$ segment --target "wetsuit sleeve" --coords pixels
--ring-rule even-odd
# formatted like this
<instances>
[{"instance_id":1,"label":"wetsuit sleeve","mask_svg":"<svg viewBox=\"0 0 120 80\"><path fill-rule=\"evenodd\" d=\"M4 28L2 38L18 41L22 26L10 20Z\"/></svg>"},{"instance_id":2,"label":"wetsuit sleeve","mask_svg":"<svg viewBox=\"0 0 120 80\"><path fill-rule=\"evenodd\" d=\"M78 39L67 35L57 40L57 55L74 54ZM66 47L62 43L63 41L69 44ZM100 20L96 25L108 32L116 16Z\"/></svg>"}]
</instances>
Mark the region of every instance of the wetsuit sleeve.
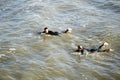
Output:
<instances>
[{"instance_id":1,"label":"wetsuit sleeve","mask_svg":"<svg viewBox=\"0 0 120 80\"><path fill-rule=\"evenodd\" d=\"M74 52L81 52L79 50L75 50Z\"/></svg>"},{"instance_id":2,"label":"wetsuit sleeve","mask_svg":"<svg viewBox=\"0 0 120 80\"><path fill-rule=\"evenodd\" d=\"M105 45L103 44L98 47L98 51Z\"/></svg>"},{"instance_id":3,"label":"wetsuit sleeve","mask_svg":"<svg viewBox=\"0 0 120 80\"><path fill-rule=\"evenodd\" d=\"M79 51L81 50L75 50L75 52L80 52L82 56L84 54L84 50Z\"/></svg>"},{"instance_id":4,"label":"wetsuit sleeve","mask_svg":"<svg viewBox=\"0 0 120 80\"><path fill-rule=\"evenodd\" d=\"M45 33L45 31L44 31L40 33Z\"/></svg>"},{"instance_id":5,"label":"wetsuit sleeve","mask_svg":"<svg viewBox=\"0 0 120 80\"><path fill-rule=\"evenodd\" d=\"M83 55L84 54L84 50L85 49L81 50L81 54Z\"/></svg>"}]
</instances>

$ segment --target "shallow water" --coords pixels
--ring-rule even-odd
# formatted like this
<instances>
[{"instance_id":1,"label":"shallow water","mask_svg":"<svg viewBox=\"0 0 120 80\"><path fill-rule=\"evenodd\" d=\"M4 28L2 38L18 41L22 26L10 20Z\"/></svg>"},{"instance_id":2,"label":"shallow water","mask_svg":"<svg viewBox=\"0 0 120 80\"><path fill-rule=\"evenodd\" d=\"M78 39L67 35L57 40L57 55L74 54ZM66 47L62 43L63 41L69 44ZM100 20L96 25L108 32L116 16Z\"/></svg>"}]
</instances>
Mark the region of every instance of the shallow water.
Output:
<instances>
[{"instance_id":1,"label":"shallow water","mask_svg":"<svg viewBox=\"0 0 120 80\"><path fill-rule=\"evenodd\" d=\"M118 0L61 0L1 0L0 3L0 60L0 80L120 80L120 63L119 65L120 59L120 49L119 51L120 45L120 1ZM88 48L98 47L102 43L106 41L110 44L106 48L111 48L115 50L111 53L107 53L93 54L86 56L78 56L69 54L76 49L77 44L81 44ZM72 29L72 34L64 34L60 36L41 36L36 34L44 29L47 25L51 30L56 31L63 31L69 27L73 28Z\"/></svg>"}]
</instances>

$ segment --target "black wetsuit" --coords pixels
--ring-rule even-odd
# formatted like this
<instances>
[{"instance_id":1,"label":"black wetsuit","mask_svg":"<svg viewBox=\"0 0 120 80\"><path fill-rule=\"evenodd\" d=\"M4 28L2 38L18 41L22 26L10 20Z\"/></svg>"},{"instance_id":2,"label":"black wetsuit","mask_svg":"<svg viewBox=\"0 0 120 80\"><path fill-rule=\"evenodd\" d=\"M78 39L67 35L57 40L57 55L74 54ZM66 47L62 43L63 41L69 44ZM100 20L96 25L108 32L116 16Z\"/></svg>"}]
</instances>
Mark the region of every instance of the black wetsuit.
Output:
<instances>
[{"instance_id":1,"label":"black wetsuit","mask_svg":"<svg viewBox=\"0 0 120 80\"><path fill-rule=\"evenodd\" d=\"M48 31L47 35L48 34L53 35L59 35L59 33L58 32Z\"/></svg>"},{"instance_id":2,"label":"black wetsuit","mask_svg":"<svg viewBox=\"0 0 120 80\"><path fill-rule=\"evenodd\" d=\"M67 33L69 31L67 30L62 33Z\"/></svg>"},{"instance_id":3,"label":"black wetsuit","mask_svg":"<svg viewBox=\"0 0 120 80\"><path fill-rule=\"evenodd\" d=\"M84 49L80 50L76 50L75 52L81 52L82 56L84 53Z\"/></svg>"},{"instance_id":4,"label":"black wetsuit","mask_svg":"<svg viewBox=\"0 0 120 80\"><path fill-rule=\"evenodd\" d=\"M45 34L55 35L59 35L59 32L54 32L49 30L48 33ZM42 32L45 33L45 31Z\"/></svg>"}]
</instances>

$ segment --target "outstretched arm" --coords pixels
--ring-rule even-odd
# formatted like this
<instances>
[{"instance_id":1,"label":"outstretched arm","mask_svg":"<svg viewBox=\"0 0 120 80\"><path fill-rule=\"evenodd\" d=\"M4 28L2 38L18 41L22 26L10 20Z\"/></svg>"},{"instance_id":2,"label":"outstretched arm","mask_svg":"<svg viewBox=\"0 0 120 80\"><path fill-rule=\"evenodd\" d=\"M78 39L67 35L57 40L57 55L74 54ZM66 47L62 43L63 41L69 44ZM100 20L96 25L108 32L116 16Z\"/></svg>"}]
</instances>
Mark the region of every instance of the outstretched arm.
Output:
<instances>
[{"instance_id":1,"label":"outstretched arm","mask_svg":"<svg viewBox=\"0 0 120 80\"><path fill-rule=\"evenodd\" d=\"M104 45L104 43L98 47L98 50L100 50Z\"/></svg>"},{"instance_id":2,"label":"outstretched arm","mask_svg":"<svg viewBox=\"0 0 120 80\"><path fill-rule=\"evenodd\" d=\"M108 45L107 41L106 43L105 41L103 44L98 47L98 50L100 50L103 46Z\"/></svg>"}]
</instances>

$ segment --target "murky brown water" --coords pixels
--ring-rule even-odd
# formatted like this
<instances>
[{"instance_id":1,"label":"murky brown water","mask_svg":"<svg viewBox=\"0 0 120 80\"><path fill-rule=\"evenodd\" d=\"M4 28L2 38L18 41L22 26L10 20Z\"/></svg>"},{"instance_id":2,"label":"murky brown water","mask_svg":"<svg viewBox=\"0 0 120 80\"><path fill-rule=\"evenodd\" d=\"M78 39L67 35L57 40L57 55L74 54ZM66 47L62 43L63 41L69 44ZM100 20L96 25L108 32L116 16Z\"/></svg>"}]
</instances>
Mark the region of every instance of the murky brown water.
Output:
<instances>
[{"instance_id":1,"label":"murky brown water","mask_svg":"<svg viewBox=\"0 0 120 80\"><path fill-rule=\"evenodd\" d=\"M1 0L0 3L0 80L120 80L120 50L119 51L120 45L120 0L90 0L92 1L86 0ZM109 44L108 48L114 49L114 52L110 53L97 53L86 56L78 56L72 55L69 53L73 52L78 44L81 44L88 48L98 47L101 43L107 41ZM70 27L71 27L73 31L72 34L64 34L60 36L62 37L56 36L41 36L36 33L44 30L42 29L47 26L54 31L62 31Z\"/></svg>"}]
</instances>

